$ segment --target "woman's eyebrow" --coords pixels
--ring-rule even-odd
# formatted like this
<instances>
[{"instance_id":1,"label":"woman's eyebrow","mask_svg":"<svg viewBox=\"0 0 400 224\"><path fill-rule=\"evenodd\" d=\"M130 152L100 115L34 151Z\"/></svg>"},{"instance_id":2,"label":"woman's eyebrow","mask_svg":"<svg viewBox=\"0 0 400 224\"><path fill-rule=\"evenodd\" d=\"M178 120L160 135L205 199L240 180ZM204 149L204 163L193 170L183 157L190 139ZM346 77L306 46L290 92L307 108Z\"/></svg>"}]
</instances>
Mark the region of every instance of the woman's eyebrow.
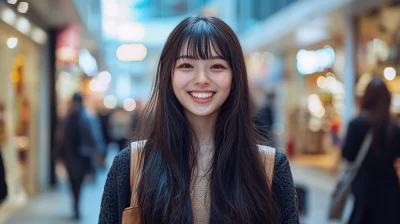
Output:
<instances>
[{"instance_id":1,"label":"woman's eyebrow","mask_svg":"<svg viewBox=\"0 0 400 224\"><path fill-rule=\"evenodd\" d=\"M189 59L196 60L197 58L193 56L183 55L179 56L178 56L177 60L184 58L182 59ZM225 60L223 57L219 56L210 56L212 57L205 59L207 60L220 59Z\"/></svg>"}]
</instances>

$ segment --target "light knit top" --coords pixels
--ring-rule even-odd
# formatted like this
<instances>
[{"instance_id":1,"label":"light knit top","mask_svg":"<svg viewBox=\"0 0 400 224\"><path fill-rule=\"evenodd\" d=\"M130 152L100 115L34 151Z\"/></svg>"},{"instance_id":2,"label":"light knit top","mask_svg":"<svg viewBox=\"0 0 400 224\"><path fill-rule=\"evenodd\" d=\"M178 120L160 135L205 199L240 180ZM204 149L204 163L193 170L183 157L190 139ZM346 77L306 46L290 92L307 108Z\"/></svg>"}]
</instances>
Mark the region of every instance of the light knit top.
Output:
<instances>
[{"instance_id":1,"label":"light knit top","mask_svg":"<svg viewBox=\"0 0 400 224\"><path fill-rule=\"evenodd\" d=\"M210 207L211 202L210 197L210 190L209 186L210 178L210 173L212 172L208 172L206 175L202 176L198 176L194 175L192 184L191 189L191 196L193 216L194 224L201 224L208 223L209 219Z\"/></svg>"}]
</instances>

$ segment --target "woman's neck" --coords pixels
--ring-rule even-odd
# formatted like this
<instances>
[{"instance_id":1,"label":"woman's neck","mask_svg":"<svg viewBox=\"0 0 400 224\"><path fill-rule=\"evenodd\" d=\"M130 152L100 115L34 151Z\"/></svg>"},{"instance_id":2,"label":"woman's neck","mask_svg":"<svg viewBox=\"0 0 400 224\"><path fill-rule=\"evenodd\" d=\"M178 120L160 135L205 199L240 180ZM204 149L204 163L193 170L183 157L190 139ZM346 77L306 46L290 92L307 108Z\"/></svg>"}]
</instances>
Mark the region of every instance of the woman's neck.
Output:
<instances>
[{"instance_id":1,"label":"woman's neck","mask_svg":"<svg viewBox=\"0 0 400 224\"><path fill-rule=\"evenodd\" d=\"M200 149L199 153L201 154L209 152L210 150L214 148L214 137L215 125L218 114L219 113L214 113L208 116L197 116L191 113L187 112L186 113L186 117L194 130L196 134L199 141Z\"/></svg>"},{"instance_id":2,"label":"woman's neck","mask_svg":"<svg viewBox=\"0 0 400 224\"><path fill-rule=\"evenodd\" d=\"M216 120L218 116L218 112L216 112L207 116L198 116L188 112L184 114L194 130L195 134L196 134L199 142L199 148L197 153L196 172L198 176L203 176L206 174L210 167L215 148L214 145L214 137Z\"/></svg>"}]
</instances>

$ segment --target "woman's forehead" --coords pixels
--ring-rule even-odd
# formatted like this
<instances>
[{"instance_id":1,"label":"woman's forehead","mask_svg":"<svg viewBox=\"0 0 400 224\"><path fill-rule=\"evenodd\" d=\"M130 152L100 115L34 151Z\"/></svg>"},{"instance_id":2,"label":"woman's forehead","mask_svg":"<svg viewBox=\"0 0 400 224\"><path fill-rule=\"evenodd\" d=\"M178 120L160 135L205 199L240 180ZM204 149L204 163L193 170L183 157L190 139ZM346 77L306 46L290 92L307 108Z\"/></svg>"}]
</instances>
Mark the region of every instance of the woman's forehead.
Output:
<instances>
[{"instance_id":1,"label":"woman's forehead","mask_svg":"<svg viewBox=\"0 0 400 224\"><path fill-rule=\"evenodd\" d=\"M224 58L216 48L216 45L211 41L210 40L208 44L202 43L204 44L197 44L189 41L185 41L182 45L181 49L180 49L178 57L184 57L198 59L220 58Z\"/></svg>"},{"instance_id":2,"label":"woman's forehead","mask_svg":"<svg viewBox=\"0 0 400 224\"><path fill-rule=\"evenodd\" d=\"M182 47L179 54L179 57L194 58L198 58L197 54L194 54L193 51L188 51L188 49L184 47ZM210 53L209 58L221 58L221 56L216 52L214 48L211 48L210 51L211 55ZM205 50L204 48L203 50Z\"/></svg>"}]
</instances>

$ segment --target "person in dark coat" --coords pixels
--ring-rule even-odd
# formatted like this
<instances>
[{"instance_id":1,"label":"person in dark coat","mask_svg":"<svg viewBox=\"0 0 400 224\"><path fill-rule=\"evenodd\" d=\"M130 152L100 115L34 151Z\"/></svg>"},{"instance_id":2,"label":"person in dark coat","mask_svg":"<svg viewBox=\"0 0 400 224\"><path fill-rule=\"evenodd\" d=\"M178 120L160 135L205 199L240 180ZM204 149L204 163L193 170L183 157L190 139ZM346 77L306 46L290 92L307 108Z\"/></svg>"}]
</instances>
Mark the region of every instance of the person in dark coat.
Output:
<instances>
[{"instance_id":1,"label":"person in dark coat","mask_svg":"<svg viewBox=\"0 0 400 224\"><path fill-rule=\"evenodd\" d=\"M87 173L91 170L92 158L97 146L95 134L92 126L92 122L85 110L83 103L82 96L76 92L72 98L70 110L64 122L63 153L65 163L69 178L71 188L74 200L74 219L80 219L79 203L82 183Z\"/></svg>"},{"instance_id":2,"label":"person in dark coat","mask_svg":"<svg viewBox=\"0 0 400 224\"><path fill-rule=\"evenodd\" d=\"M5 173L5 169L3 161L2 154L1 145L0 147L0 204L4 201L7 196L8 191L7 190L6 178Z\"/></svg>"},{"instance_id":3,"label":"person in dark coat","mask_svg":"<svg viewBox=\"0 0 400 224\"><path fill-rule=\"evenodd\" d=\"M100 166L101 168L105 168L105 160L108 154L108 146L111 141L111 138L108 131L109 127L109 124L110 112L102 108L102 110L101 108L97 114L97 115L99 119L101 131L102 136L104 140L104 147L102 153L101 151Z\"/></svg>"},{"instance_id":4,"label":"person in dark coat","mask_svg":"<svg viewBox=\"0 0 400 224\"><path fill-rule=\"evenodd\" d=\"M268 141L271 146L275 145L273 133L274 116L275 108L274 109L275 94L273 93L269 93L265 96L267 100L265 105L259 110L257 112L254 118L254 123L258 132L262 137Z\"/></svg>"},{"instance_id":5,"label":"person in dark coat","mask_svg":"<svg viewBox=\"0 0 400 224\"><path fill-rule=\"evenodd\" d=\"M354 161L360 149L362 143L368 131L372 130L374 134L373 140L365 159L362 164L355 179L352 184L352 192L355 198L353 210L349 222L351 224L376 224L380 223L391 224L395 224L400 223L400 188L399 181L394 166L395 159L400 156L400 129L391 121L389 109L391 100L390 94L384 83L380 78L374 77L367 87L361 103L361 114L350 122L342 151L342 156L349 161Z\"/></svg>"}]
</instances>

